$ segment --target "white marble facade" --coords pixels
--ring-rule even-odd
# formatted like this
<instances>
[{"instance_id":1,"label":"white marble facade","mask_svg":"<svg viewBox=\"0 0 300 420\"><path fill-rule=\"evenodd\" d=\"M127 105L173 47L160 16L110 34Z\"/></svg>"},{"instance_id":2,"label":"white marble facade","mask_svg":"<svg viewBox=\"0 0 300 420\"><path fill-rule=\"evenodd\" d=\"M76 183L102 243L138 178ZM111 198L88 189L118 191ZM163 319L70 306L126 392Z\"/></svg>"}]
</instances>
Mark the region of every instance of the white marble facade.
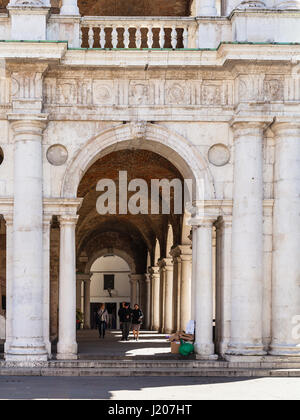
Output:
<instances>
[{"instance_id":1,"label":"white marble facade","mask_svg":"<svg viewBox=\"0 0 300 420\"><path fill-rule=\"evenodd\" d=\"M48 2L44 0L28 2L11 0L7 13L0 16L0 51L0 145L4 158L0 168L0 213L6 228L6 289L6 328L5 357L8 362L41 362L51 358L50 333L51 266L50 261L50 220L56 215L60 234L58 359L73 359L78 357L74 316L76 308L76 271L75 230L82 199L77 197L77 189L83 175L100 154L126 149L130 145L154 152L170 160L185 178L202 179L204 186L204 215L196 211L183 225L182 242L158 265L159 253L153 267L141 277L133 277L132 282L142 285L131 293L143 290L148 327L170 332L193 318L196 322L196 351L200 359L215 359L216 352L229 359L235 356L300 356L300 336L297 332L300 315L300 48L300 13L298 1L225 1L219 16L214 0L194 0L193 17L178 19L155 18L155 24L172 28L172 49L154 49L150 31L146 48L141 49L137 35L135 48L129 48L125 35L123 48L95 49L93 28L102 26L127 28L151 25L150 18L110 19L81 17L76 0L63 0L60 15L51 15ZM177 49L176 27L184 30L184 48ZM88 28L89 48L82 48L82 28ZM213 338L212 321L215 316L217 324L215 344ZM116 34L112 31L112 45L116 47ZM161 323L160 300L165 312ZM161 281L166 289L161 297ZM194 204L200 207L196 193ZM178 301L173 301L175 287ZM163 47L163 30L159 41ZM193 233L189 240L184 232Z\"/></svg>"}]
</instances>

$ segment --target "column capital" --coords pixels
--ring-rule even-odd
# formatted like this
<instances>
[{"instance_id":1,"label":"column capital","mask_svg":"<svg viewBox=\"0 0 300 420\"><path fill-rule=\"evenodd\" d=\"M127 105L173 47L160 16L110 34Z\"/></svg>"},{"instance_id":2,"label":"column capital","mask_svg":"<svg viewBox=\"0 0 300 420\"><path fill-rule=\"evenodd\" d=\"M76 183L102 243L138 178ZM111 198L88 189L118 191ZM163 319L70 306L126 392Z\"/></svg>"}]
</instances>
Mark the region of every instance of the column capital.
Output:
<instances>
[{"instance_id":1,"label":"column capital","mask_svg":"<svg viewBox=\"0 0 300 420\"><path fill-rule=\"evenodd\" d=\"M238 138L242 136L256 136L258 132L263 132L267 127L271 125L274 119L270 117L259 118L247 117L235 117L230 121L230 125L234 133L234 139Z\"/></svg>"},{"instance_id":2,"label":"column capital","mask_svg":"<svg viewBox=\"0 0 300 420\"><path fill-rule=\"evenodd\" d=\"M90 282L91 280L91 275L93 274L89 273L85 274L79 273L81 274L76 274L76 280L79 281Z\"/></svg>"},{"instance_id":3,"label":"column capital","mask_svg":"<svg viewBox=\"0 0 300 420\"><path fill-rule=\"evenodd\" d=\"M79 217L78 215L70 214L66 214L64 215L60 215L58 216L58 220L61 226L64 225L76 225Z\"/></svg>"},{"instance_id":4,"label":"column capital","mask_svg":"<svg viewBox=\"0 0 300 420\"><path fill-rule=\"evenodd\" d=\"M173 258L178 258L182 260L191 260L192 258L192 250L191 245L178 245L172 249L170 253L171 254Z\"/></svg>"},{"instance_id":5,"label":"column capital","mask_svg":"<svg viewBox=\"0 0 300 420\"><path fill-rule=\"evenodd\" d=\"M31 141L35 140L37 141L41 141L41 137L47 125L48 121L48 114L22 114L12 113L7 115L7 120L11 123L11 127L14 132L14 142L21 141L26 141L27 139Z\"/></svg>"},{"instance_id":6,"label":"column capital","mask_svg":"<svg viewBox=\"0 0 300 420\"><path fill-rule=\"evenodd\" d=\"M270 128L274 135L277 136L281 136L281 135L294 137L295 135L299 137L300 127L300 119L296 119L292 121L288 118L275 118L274 122Z\"/></svg>"},{"instance_id":7,"label":"column capital","mask_svg":"<svg viewBox=\"0 0 300 420\"><path fill-rule=\"evenodd\" d=\"M214 224L218 217L218 216L207 215L203 215L203 217L193 217L189 220L189 224L192 226L193 230L197 230L199 228L212 228L213 224Z\"/></svg>"},{"instance_id":8,"label":"column capital","mask_svg":"<svg viewBox=\"0 0 300 420\"><path fill-rule=\"evenodd\" d=\"M150 271L150 273L153 277L158 276L160 276L160 270L159 266L155 266L151 267L149 271Z\"/></svg>"}]
</instances>

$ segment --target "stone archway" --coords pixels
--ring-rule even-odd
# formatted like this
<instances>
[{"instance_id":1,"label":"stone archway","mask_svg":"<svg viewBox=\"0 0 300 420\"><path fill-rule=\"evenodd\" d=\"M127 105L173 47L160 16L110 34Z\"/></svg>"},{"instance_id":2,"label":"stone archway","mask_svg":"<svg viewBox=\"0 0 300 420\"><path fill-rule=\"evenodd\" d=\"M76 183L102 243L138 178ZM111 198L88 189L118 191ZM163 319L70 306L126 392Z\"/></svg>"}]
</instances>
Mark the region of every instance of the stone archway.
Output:
<instances>
[{"instance_id":1,"label":"stone archway","mask_svg":"<svg viewBox=\"0 0 300 420\"><path fill-rule=\"evenodd\" d=\"M134 148L138 148L154 152L168 159L180 172L184 179L192 179L196 187L193 192L192 200L215 199L215 191L211 174L207 162L194 145L182 136L158 124L144 123L133 123L123 124L103 131L98 135L88 140L80 149L69 164L66 170L61 189L61 197L66 198L71 198L76 197L78 186L83 176L86 172L98 159L114 151Z\"/></svg>"}]
</instances>

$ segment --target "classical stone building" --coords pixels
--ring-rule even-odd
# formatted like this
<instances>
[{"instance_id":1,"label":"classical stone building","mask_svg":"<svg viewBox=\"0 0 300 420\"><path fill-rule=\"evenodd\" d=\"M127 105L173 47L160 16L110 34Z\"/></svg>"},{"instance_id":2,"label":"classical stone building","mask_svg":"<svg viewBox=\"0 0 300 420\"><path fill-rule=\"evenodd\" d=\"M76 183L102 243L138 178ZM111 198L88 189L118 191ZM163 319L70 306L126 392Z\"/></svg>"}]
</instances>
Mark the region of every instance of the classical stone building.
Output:
<instances>
[{"instance_id":1,"label":"classical stone building","mask_svg":"<svg viewBox=\"0 0 300 420\"><path fill-rule=\"evenodd\" d=\"M218 353L225 358L255 356L300 356L299 316L300 312L300 7L299 1L287 0L167 0L78 0L28 0L3 0L1 4L0 27L0 215L0 245L1 325L6 324L5 359L10 362L43 362L51 357L51 340L58 338L57 359L73 359L77 357L75 314L81 305L85 313L85 326L89 328L90 283L91 267L102 256L113 255L123 259L129 268L131 301L141 303L145 312L147 328L167 333L184 328L189 320L196 320L196 351L199 359L214 359ZM170 214L132 214L120 211L110 215L100 215L96 208L98 180L107 179L118 182L121 171L127 171L128 181L141 178L150 186L153 179L193 180L190 212L178 214L171 208Z\"/></svg>"}]
</instances>

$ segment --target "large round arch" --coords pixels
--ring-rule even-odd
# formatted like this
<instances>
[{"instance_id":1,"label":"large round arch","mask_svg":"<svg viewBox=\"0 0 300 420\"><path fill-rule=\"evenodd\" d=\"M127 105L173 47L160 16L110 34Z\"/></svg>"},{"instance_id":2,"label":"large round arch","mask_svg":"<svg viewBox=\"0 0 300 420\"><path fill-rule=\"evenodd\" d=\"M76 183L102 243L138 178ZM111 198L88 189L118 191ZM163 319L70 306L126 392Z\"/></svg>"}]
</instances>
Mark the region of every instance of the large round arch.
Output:
<instances>
[{"instance_id":1,"label":"large round arch","mask_svg":"<svg viewBox=\"0 0 300 420\"><path fill-rule=\"evenodd\" d=\"M215 199L215 191L211 174L210 173L207 162L194 145L182 136L158 124L146 123L136 123L123 124L103 131L101 133L87 141L70 162L66 170L62 185L61 193L61 197L66 198L73 198L77 196L77 188L83 176L90 167L101 157L115 151L133 148L143 149L157 153L169 160L180 172L184 179L192 179L196 188L193 189L193 200L211 199Z\"/></svg>"}]
</instances>

